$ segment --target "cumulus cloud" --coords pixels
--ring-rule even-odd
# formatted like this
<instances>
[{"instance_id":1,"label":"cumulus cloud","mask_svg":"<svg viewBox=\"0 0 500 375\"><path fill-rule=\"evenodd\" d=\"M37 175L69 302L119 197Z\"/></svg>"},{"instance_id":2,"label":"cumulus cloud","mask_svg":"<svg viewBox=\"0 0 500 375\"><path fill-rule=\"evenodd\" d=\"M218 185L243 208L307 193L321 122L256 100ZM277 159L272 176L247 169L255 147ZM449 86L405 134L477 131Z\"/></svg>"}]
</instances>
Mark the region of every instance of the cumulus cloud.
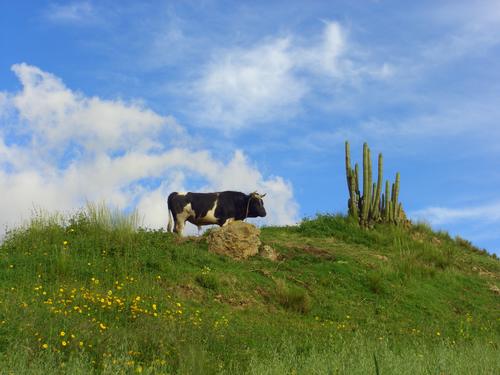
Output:
<instances>
[{"instance_id":1,"label":"cumulus cloud","mask_svg":"<svg viewBox=\"0 0 500 375\"><path fill-rule=\"evenodd\" d=\"M241 49L227 52L213 61L208 67L203 78L197 83L195 91L201 97L204 117L212 124L224 127L229 126L233 129L244 127L248 121L267 121L278 115L283 116L292 105L297 104L306 92L306 86L292 74L294 63L290 54L290 42L287 38L268 41L249 50Z\"/></svg>"},{"instance_id":2,"label":"cumulus cloud","mask_svg":"<svg viewBox=\"0 0 500 375\"><path fill-rule=\"evenodd\" d=\"M2 213L0 225L13 225L22 216L26 217L34 205L49 209L66 211L80 207L86 200L95 201L103 200L121 208L137 208L146 225L156 227L165 226L167 220L166 197L170 191L195 189L209 191L229 189L249 192L255 190L269 193L265 203L269 213L265 224L290 224L297 220L298 207L294 200L292 186L279 176L263 176L256 166L252 164L241 150L236 150L228 160L217 160L208 149L187 147L189 138L184 128L171 117L159 115L140 103L89 97L67 88L59 78L36 67L20 63L12 68L22 84L22 90L14 93L0 92L0 209ZM192 185L193 179L203 182Z\"/></svg>"},{"instance_id":3,"label":"cumulus cloud","mask_svg":"<svg viewBox=\"0 0 500 375\"><path fill-rule=\"evenodd\" d=\"M201 77L193 86L192 93L199 107L200 121L204 124L224 130L228 132L279 118L281 119L293 116L300 111L301 102L316 85L331 87L341 83L358 79L364 76L384 78L391 74L391 67L387 64L375 67L365 64L357 63L355 59L351 58L346 33L338 22L326 22L322 34L315 40L297 41L292 36L267 39L247 48L238 48L219 51L205 68Z\"/></svg>"}]
</instances>

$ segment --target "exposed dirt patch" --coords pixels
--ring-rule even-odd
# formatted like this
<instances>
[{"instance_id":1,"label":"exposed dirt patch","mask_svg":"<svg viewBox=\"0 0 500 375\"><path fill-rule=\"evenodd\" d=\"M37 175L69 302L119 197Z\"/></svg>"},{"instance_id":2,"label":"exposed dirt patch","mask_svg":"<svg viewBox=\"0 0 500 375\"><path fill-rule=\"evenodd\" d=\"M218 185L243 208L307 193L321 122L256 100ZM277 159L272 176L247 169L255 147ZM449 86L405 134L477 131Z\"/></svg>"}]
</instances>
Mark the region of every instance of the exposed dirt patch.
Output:
<instances>
[{"instance_id":1,"label":"exposed dirt patch","mask_svg":"<svg viewBox=\"0 0 500 375\"><path fill-rule=\"evenodd\" d=\"M479 276L492 278L496 279L500 279L500 275L496 273L483 269L484 268L474 266L473 268L471 269L479 274Z\"/></svg>"},{"instance_id":2,"label":"exposed dirt patch","mask_svg":"<svg viewBox=\"0 0 500 375\"><path fill-rule=\"evenodd\" d=\"M243 309L248 308L256 303L254 302L256 301L249 299L243 299L234 297L230 297L222 295L223 294L219 294L214 297L214 301L225 304L229 305L237 309Z\"/></svg>"},{"instance_id":3,"label":"exposed dirt patch","mask_svg":"<svg viewBox=\"0 0 500 375\"><path fill-rule=\"evenodd\" d=\"M490 284L489 287L489 289L497 295L500 295L500 289L497 285L493 284Z\"/></svg>"},{"instance_id":4,"label":"exposed dirt patch","mask_svg":"<svg viewBox=\"0 0 500 375\"><path fill-rule=\"evenodd\" d=\"M271 296L271 293L267 290L261 287L256 287L255 290L260 296L264 298L264 300L269 300Z\"/></svg>"},{"instance_id":5,"label":"exposed dirt patch","mask_svg":"<svg viewBox=\"0 0 500 375\"><path fill-rule=\"evenodd\" d=\"M176 235L174 238L174 242L177 244L182 244L188 242L192 242L196 243L205 242L206 240L207 239L203 236L183 236L183 237Z\"/></svg>"},{"instance_id":6,"label":"exposed dirt patch","mask_svg":"<svg viewBox=\"0 0 500 375\"><path fill-rule=\"evenodd\" d=\"M431 241L433 244L440 245L442 242L439 238L435 237L432 237Z\"/></svg>"},{"instance_id":7,"label":"exposed dirt patch","mask_svg":"<svg viewBox=\"0 0 500 375\"><path fill-rule=\"evenodd\" d=\"M380 260L384 261L388 261L389 259L388 257L383 255L377 254L372 254L372 256Z\"/></svg>"},{"instance_id":8,"label":"exposed dirt patch","mask_svg":"<svg viewBox=\"0 0 500 375\"><path fill-rule=\"evenodd\" d=\"M259 273L264 276L269 277L271 277L273 272L269 270L265 269L254 269L250 271Z\"/></svg>"},{"instance_id":9,"label":"exposed dirt patch","mask_svg":"<svg viewBox=\"0 0 500 375\"><path fill-rule=\"evenodd\" d=\"M426 237L423 233L417 232L411 234L411 238L415 241L419 243L423 243L425 241Z\"/></svg>"},{"instance_id":10,"label":"exposed dirt patch","mask_svg":"<svg viewBox=\"0 0 500 375\"><path fill-rule=\"evenodd\" d=\"M171 288L173 294L181 296L183 298L188 299L192 299L198 301L202 299L203 295L198 286L193 285L189 284L180 284Z\"/></svg>"},{"instance_id":11,"label":"exposed dirt patch","mask_svg":"<svg viewBox=\"0 0 500 375\"><path fill-rule=\"evenodd\" d=\"M292 246L287 248L293 252L284 256L284 258L291 258L295 257L299 253L306 253L315 257L327 260L334 260L335 256L328 251L324 249L318 248L311 245L307 245L301 246Z\"/></svg>"}]
</instances>

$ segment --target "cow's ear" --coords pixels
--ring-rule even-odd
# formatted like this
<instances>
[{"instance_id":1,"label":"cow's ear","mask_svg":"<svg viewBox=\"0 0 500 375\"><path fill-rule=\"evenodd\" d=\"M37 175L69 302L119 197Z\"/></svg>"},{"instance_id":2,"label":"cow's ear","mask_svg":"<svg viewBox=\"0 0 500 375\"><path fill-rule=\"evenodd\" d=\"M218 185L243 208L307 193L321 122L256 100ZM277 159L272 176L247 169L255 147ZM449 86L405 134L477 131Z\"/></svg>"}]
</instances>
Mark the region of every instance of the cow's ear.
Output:
<instances>
[{"instance_id":1,"label":"cow's ear","mask_svg":"<svg viewBox=\"0 0 500 375\"><path fill-rule=\"evenodd\" d=\"M265 193L261 195L260 194L260 198L264 198L267 194L268 193Z\"/></svg>"}]
</instances>

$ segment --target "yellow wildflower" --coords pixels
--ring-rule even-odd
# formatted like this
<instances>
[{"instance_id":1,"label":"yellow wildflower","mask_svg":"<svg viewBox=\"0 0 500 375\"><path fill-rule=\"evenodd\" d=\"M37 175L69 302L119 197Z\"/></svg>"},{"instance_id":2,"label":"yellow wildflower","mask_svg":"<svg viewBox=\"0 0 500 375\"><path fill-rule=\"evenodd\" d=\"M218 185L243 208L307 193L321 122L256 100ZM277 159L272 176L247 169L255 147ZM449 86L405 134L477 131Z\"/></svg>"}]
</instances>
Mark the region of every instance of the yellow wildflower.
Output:
<instances>
[{"instance_id":1,"label":"yellow wildflower","mask_svg":"<svg viewBox=\"0 0 500 375\"><path fill-rule=\"evenodd\" d=\"M64 337L65 336L65 332L63 331L61 331L60 334L61 337Z\"/></svg>"},{"instance_id":2,"label":"yellow wildflower","mask_svg":"<svg viewBox=\"0 0 500 375\"><path fill-rule=\"evenodd\" d=\"M67 342L63 340L61 343L63 347L64 345L64 347L67 346L68 343Z\"/></svg>"},{"instance_id":3,"label":"yellow wildflower","mask_svg":"<svg viewBox=\"0 0 500 375\"><path fill-rule=\"evenodd\" d=\"M48 347L48 345L49 344L46 343L42 344L42 348L45 349L49 348Z\"/></svg>"}]
</instances>

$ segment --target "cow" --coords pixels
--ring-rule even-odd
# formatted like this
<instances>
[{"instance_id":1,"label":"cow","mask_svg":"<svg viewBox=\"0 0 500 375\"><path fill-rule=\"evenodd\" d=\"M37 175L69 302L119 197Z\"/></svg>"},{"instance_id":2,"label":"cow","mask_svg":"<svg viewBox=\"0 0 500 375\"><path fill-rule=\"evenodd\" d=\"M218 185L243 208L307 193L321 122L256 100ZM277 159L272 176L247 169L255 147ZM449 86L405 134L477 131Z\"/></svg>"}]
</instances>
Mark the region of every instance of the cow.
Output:
<instances>
[{"instance_id":1,"label":"cow","mask_svg":"<svg viewBox=\"0 0 500 375\"><path fill-rule=\"evenodd\" d=\"M186 221L198 226L199 231L202 225L216 224L220 226L224 226L235 220L244 220L249 217L266 217L266 211L263 203L263 199L266 194L258 194L257 191L247 195L241 192L231 191L222 191L224 192L204 193L195 193L191 192L183 193L174 192L169 195L167 200L169 213L168 232L172 232L172 218L174 223L174 232L181 235Z\"/></svg>"}]
</instances>

